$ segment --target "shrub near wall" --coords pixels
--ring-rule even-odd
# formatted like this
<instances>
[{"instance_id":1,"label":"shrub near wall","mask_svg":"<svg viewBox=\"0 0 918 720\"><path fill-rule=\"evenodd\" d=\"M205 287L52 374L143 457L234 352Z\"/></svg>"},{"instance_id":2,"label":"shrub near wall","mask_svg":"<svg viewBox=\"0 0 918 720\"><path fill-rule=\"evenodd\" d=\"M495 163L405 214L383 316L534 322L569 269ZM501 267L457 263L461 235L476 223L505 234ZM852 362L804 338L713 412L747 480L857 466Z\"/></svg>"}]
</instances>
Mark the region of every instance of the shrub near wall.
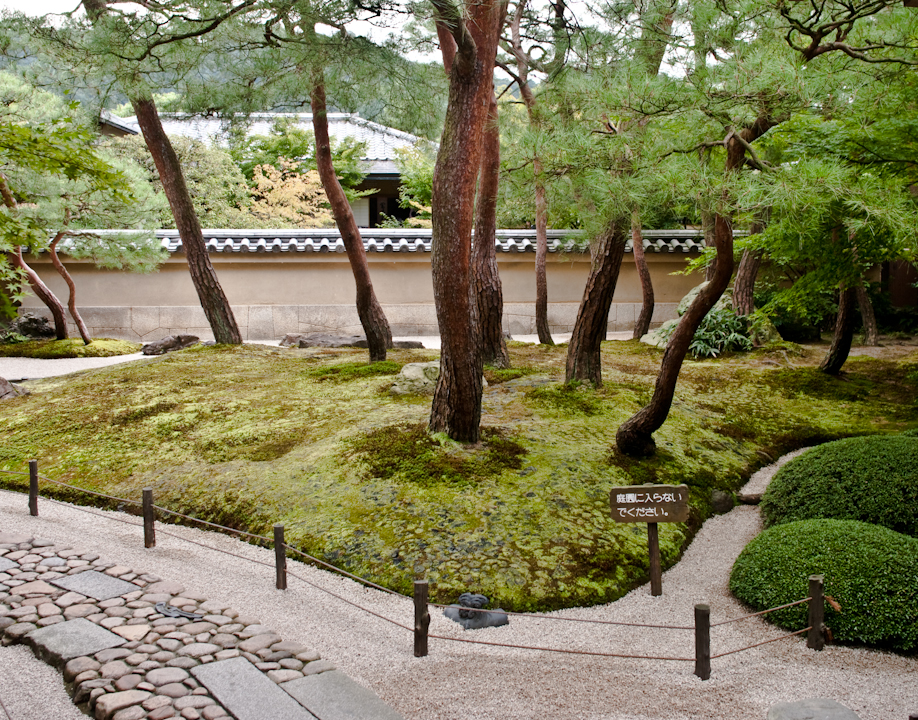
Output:
<instances>
[{"instance_id":1,"label":"shrub near wall","mask_svg":"<svg viewBox=\"0 0 918 720\"><path fill-rule=\"evenodd\" d=\"M856 521L821 519L782 524L766 530L746 546L734 565L730 581L731 592L740 600L758 611L795 601L807 596L809 575L825 575L825 593L841 606L838 612L827 602L825 623L839 642L858 643L910 652L918 649L918 540L882 527ZM807 604L768 614L767 619L784 628L795 631L807 627Z\"/></svg>"},{"instance_id":2,"label":"shrub near wall","mask_svg":"<svg viewBox=\"0 0 918 720\"><path fill-rule=\"evenodd\" d=\"M918 437L899 435L850 438L824 444L810 450L787 464L775 475L762 499L761 510L766 527L801 520L819 518L850 519L876 524L918 538Z\"/></svg>"}]
</instances>

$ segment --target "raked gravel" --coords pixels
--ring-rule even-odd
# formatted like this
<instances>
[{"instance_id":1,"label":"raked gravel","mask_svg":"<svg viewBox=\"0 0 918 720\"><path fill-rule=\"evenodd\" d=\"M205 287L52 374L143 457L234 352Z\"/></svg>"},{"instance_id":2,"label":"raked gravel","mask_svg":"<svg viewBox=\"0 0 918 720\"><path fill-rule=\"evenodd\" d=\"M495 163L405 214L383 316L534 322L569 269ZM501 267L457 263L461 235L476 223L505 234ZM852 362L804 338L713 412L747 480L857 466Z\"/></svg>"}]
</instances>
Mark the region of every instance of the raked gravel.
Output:
<instances>
[{"instance_id":1,"label":"raked gravel","mask_svg":"<svg viewBox=\"0 0 918 720\"><path fill-rule=\"evenodd\" d=\"M918 710L918 659L858 648L829 646L822 652L807 650L804 639L787 639L714 660L711 679L703 682L693 675L693 662L635 660L553 653L431 639L429 657L413 658L411 633L290 577L290 590L274 590L273 552L220 535L183 527L158 525L157 547L144 551L141 529L116 520L138 521L121 513L87 511L40 500L40 518L30 518L24 495L0 491L0 530L27 533L102 554L107 559L178 582L209 597L256 616L284 638L307 644L412 720L529 720L533 718L601 720L763 720L774 703L813 697L829 697L853 709L864 720L905 720ZM706 522L679 563L663 575L663 597L652 598L646 585L609 605L556 612L552 616L691 626L695 603L709 603L713 623L748 613L728 592L729 570L740 551L761 529L758 508L742 506ZM431 634L492 642L639 655L693 658L693 631L634 628L512 617L509 626L468 633L433 611ZM84 718L69 703L59 677L20 647L0 648L0 690L14 720ZM291 561L290 569L314 584L405 625L412 625L413 609L409 600L367 589L340 577ZM783 632L755 617L712 630L713 655L780 636ZM756 472L743 491L762 492L778 465ZM258 565L163 534L170 533L269 564Z\"/></svg>"}]
</instances>

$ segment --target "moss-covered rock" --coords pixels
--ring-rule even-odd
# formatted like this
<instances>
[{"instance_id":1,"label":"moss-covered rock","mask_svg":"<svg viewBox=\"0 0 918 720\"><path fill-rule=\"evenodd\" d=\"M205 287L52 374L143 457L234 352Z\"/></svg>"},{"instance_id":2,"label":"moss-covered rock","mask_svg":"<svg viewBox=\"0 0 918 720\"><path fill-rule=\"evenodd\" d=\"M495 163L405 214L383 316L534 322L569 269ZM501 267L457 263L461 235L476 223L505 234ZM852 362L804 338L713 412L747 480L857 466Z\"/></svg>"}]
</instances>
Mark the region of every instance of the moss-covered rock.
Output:
<instances>
[{"instance_id":1,"label":"moss-covered rock","mask_svg":"<svg viewBox=\"0 0 918 720\"><path fill-rule=\"evenodd\" d=\"M918 650L918 604L914 599L918 583L918 540L879 526L848 520L808 520L775 526L765 531L747 545L735 563L731 574L730 589L737 598L757 611L780 606L807 597L809 575L824 575L824 591L840 609L827 602L825 622L838 642L858 643L910 652ZM798 630L807 626L807 604L770 613L765 619L789 630Z\"/></svg>"},{"instance_id":2,"label":"moss-covered rock","mask_svg":"<svg viewBox=\"0 0 918 720\"><path fill-rule=\"evenodd\" d=\"M132 354L140 351L142 345L122 340L106 339L94 339L88 346L79 339L51 340L33 340L25 342L8 344L0 344L0 357L23 357L43 359L79 358L90 357L108 357Z\"/></svg>"},{"instance_id":3,"label":"moss-covered rock","mask_svg":"<svg viewBox=\"0 0 918 720\"><path fill-rule=\"evenodd\" d=\"M766 526L806 519L823 518L857 520L880 525L918 538L918 438L899 435L850 438L824 444L809 450L782 467L772 480L762 499L761 510Z\"/></svg>"}]
</instances>

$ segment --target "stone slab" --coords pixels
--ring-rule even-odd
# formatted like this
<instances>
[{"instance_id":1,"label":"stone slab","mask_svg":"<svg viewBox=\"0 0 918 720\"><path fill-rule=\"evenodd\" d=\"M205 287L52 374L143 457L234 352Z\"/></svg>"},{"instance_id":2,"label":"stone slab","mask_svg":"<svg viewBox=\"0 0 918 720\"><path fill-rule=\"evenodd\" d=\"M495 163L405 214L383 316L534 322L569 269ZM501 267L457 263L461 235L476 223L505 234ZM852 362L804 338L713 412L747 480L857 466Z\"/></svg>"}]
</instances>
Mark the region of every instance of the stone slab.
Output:
<instances>
[{"instance_id":1,"label":"stone slab","mask_svg":"<svg viewBox=\"0 0 918 720\"><path fill-rule=\"evenodd\" d=\"M0 572L4 571L11 568L18 567L18 564L12 561L6 559L0 556Z\"/></svg>"},{"instance_id":2,"label":"stone slab","mask_svg":"<svg viewBox=\"0 0 918 720\"><path fill-rule=\"evenodd\" d=\"M859 716L855 712L843 705L833 700L825 698L814 698L791 702L784 702L776 704L769 709L766 720L859 720Z\"/></svg>"},{"instance_id":3,"label":"stone slab","mask_svg":"<svg viewBox=\"0 0 918 720\"><path fill-rule=\"evenodd\" d=\"M300 705L292 696L285 692L245 658L239 657L205 664L192 668L190 673L238 720L316 720L315 716Z\"/></svg>"},{"instance_id":4,"label":"stone slab","mask_svg":"<svg viewBox=\"0 0 918 720\"><path fill-rule=\"evenodd\" d=\"M90 655L106 649L118 647L126 643L125 639L83 618L53 624L32 632L25 638L38 656L50 665L59 666L72 658Z\"/></svg>"},{"instance_id":5,"label":"stone slab","mask_svg":"<svg viewBox=\"0 0 918 720\"><path fill-rule=\"evenodd\" d=\"M135 591L142 590L139 586L104 574L96 571L90 570L76 575L55 579L51 581L54 585L101 601L122 596Z\"/></svg>"},{"instance_id":6,"label":"stone slab","mask_svg":"<svg viewBox=\"0 0 918 720\"><path fill-rule=\"evenodd\" d=\"M405 720L403 716L384 703L375 693L352 680L340 671L334 670L327 672L308 676L284 683L280 686L317 717L323 720Z\"/></svg>"}]
</instances>

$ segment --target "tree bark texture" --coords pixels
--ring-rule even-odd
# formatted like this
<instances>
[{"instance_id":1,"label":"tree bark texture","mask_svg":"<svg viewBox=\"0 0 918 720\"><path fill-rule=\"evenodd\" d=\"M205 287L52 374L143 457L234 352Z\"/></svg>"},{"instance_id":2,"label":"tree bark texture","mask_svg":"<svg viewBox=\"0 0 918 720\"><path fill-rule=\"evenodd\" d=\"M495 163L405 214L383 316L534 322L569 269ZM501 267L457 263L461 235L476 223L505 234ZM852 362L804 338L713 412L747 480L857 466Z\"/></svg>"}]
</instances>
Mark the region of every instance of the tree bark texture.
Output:
<instances>
[{"instance_id":1,"label":"tree bark texture","mask_svg":"<svg viewBox=\"0 0 918 720\"><path fill-rule=\"evenodd\" d=\"M548 248L547 243L547 204L546 193L542 171L542 165L540 157L535 157L533 163L535 178L535 208L536 242L535 272L536 278L536 297L535 316L537 335L541 344L553 345L548 318L548 297L546 264Z\"/></svg>"},{"instance_id":2,"label":"tree bark texture","mask_svg":"<svg viewBox=\"0 0 918 720\"><path fill-rule=\"evenodd\" d=\"M154 100L133 98L131 102L146 144L153 158L185 251L191 277L216 342L222 344L242 344L242 339L232 309L223 291L209 257L200 224L176 154L170 141L163 129Z\"/></svg>"},{"instance_id":3,"label":"tree bark texture","mask_svg":"<svg viewBox=\"0 0 918 720\"><path fill-rule=\"evenodd\" d=\"M729 284L733 271L733 231L730 217L720 213L713 213L713 239L716 255L712 277L682 316L667 345L650 403L620 426L616 435L617 448L626 455L639 457L652 455L655 451L655 443L651 435L665 422L671 407L679 372L695 333L703 319L719 299ZM746 146L779 122L767 114L762 114L747 127L728 135L726 141L727 155L725 166L725 173L738 172L745 160ZM733 134L739 135L742 141Z\"/></svg>"},{"instance_id":4,"label":"tree bark texture","mask_svg":"<svg viewBox=\"0 0 918 720\"><path fill-rule=\"evenodd\" d=\"M849 354L854 334L856 321L855 308L857 293L855 288L841 289L839 296L839 306L834 331L832 344L826 356L820 365L820 369L828 374L838 375Z\"/></svg>"},{"instance_id":5,"label":"tree bark texture","mask_svg":"<svg viewBox=\"0 0 918 720\"><path fill-rule=\"evenodd\" d=\"M642 230L639 216L632 219L631 231L634 259L642 291L642 308L634 327L633 339L638 340L649 331L655 304L654 292L651 277L644 252Z\"/></svg>"},{"instance_id":6,"label":"tree bark texture","mask_svg":"<svg viewBox=\"0 0 918 720\"><path fill-rule=\"evenodd\" d=\"M52 263L67 285L69 290L68 308L81 337L85 345L91 344L92 339L84 322L77 308L75 298L75 285L71 276L61 261L57 253L57 246L62 238L64 233L58 233L50 244L49 251Z\"/></svg>"},{"instance_id":7,"label":"tree bark texture","mask_svg":"<svg viewBox=\"0 0 918 720\"><path fill-rule=\"evenodd\" d=\"M578 312L568 350L566 366L566 382L578 380L591 382L598 387L602 385L601 368L601 342L605 338L609 311L620 271L626 242L626 237L623 224L613 220L595 241L592 253L590 273Z\"/></svg>"},{"instance_id":8,"label":"tree bark texture","mask_svg":"<svg viewBox=\"0 0 918 720\"><path fill-rule=\"evenodd\" d=\"M432 195L432 250L431 263L435 304L441 339L440 373L432 402L429 429L433 432L445 432L452 439L464 442L478 442L482 392L482 363L479 340L477 302L471 270L471 240L476 188L481 163L482 139L493 89L493 71L503 6L496 0L469 3L462 11L444 0L433 0L439 27L448 29L455 44L455 53L449 68L449 97L443 133L434 173ZM451 53L450 47L443 46L444 61Z\"/></svg>"},{"instance_id":9,"label":"tree bark texture","mask_svg":"<svg viewBox=\"0 0 918 720\"><path fill-rule=\"evenodd\" d=\"M371 362L386 360L387 348L393 347L391 330L384 312L374 292L362 238L349 203L335 172L331 151L328 127L324 72L320 67L313 71L311 95L312 117L316 147L316 162L322 184L329 201L337 227L342 238L356 284L356 303L358 314L367 339Z\"/></svg>"},{"instance_id":10,"label":"tree bark texture","mask_svg":"<svg viewBox=\"0 0 918 720\"><path fill-rule=\"evenodd\" d=\"M29 285L34 293L50 311L53 319L56 339L61 340L68 338L68 334L65 313L63 306L57 297L44 283L37 274L26 262L23 256L21 246L17 246L16 252L12 256L14 265L21 269L26 276Z\"/></svg>"},{"instance_id":11,"label":"tree bark texture","mask_svg":"<svg viewBox=\"0 0 918 720\"><path fill-rule=\"evenodd\" d=\"M755 311L754 298L754 289L758 271L762 261L762 252L758 250L745 249L743 254L735 277L733 302L734 310L737 315L750 315Z\"/></svg>"},{"instance_id":12,"label":"tree bark texture","mask_svg":"<svg viewBox=\"0 0 918 720\"><path fill-rule=\"evenodd\" d=\"M486 127L484 132L472 253L472 269L478 309L482 363L500 368L510 368L510 361L502 328L503 305L502 292L496 257L497 198L500 169L500 144L497 101L492 89Z\"/></svg>"},{"instance_id":13,"label":"tree bark texture","mask_svg":"<svg viewBox=\"0 0 918 720\"><path fill-rule=\"evenodd\" d=\"M878 328L872 303L865 287L862 285L856 288L857 299L864 330L864 344L868 346L877 346L879 343L878 332Z\"/></svg>"},{"instance_id":14,"label":"tree bark texture","mask_svg":"<svg viewBox=\"0 0 918 720\"><path fill-rule=\"evenodd\" d=\"M714 214L706 210L701 210L700 214L702 223L702 231L706 247L715 247L714 230L715 219ZM715 269L713 264L709 264L706 268L706 280L711 281L713 277Z\"/></svg>"}]
</instances>

